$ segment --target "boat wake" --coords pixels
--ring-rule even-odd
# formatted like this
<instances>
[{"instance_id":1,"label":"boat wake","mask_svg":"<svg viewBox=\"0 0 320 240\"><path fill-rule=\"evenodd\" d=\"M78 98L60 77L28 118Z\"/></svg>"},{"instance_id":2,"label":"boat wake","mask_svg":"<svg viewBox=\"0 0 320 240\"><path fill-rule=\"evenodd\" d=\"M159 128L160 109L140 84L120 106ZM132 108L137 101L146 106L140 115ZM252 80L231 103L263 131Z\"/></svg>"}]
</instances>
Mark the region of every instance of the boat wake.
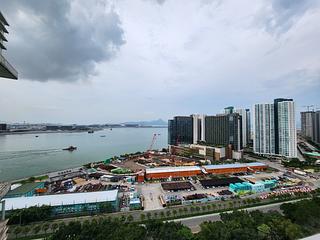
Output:
<instances>
[{"instance_id":1,"label":"boat wake","mask_svg":"<svg viewBox=\"0 0 320 240\"><path fill-rule=\"evenodd\" d=\"M10 151L0 152L0 161L2 161L10 159L15 159L19 158L36 156L43 155L50 155L55 154L63 151L60 149L47 149L43 150L30 150L14 151Z\"/></svg>"}]
</instances>

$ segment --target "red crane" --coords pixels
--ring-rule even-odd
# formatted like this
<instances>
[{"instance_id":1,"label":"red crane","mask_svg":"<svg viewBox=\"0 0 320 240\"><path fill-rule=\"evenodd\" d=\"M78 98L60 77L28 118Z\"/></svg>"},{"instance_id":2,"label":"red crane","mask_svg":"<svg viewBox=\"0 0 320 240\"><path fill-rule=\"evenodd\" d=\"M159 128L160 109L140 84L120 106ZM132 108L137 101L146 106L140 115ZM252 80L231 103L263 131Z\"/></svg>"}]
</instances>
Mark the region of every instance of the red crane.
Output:
<instances>
[{"instance_id":1,"label":"red crane","mask_svg":"<svg viewBox=\"0 0 320 240\"><path fill-rule=\"evenodd\" d=\"M160 135L161 134L154 133L153 136L151 143L147 151L148 152L150 152L152 149L156 141L158 135L159 137Z\"/></svg>"},{"instance_id":2,"label":"red crane","mask_svg":"<svg viewBox=\"0 0 320 240\"><path fill-rule=\"evenodd\" d=\"M156 141L158 135L159 137L160 135L161 134L154 133L153 136L151 143L148 149L145 154L145 157L149 158L150 156L150 152L152 149Z\"/></svg>"}]
</instances>

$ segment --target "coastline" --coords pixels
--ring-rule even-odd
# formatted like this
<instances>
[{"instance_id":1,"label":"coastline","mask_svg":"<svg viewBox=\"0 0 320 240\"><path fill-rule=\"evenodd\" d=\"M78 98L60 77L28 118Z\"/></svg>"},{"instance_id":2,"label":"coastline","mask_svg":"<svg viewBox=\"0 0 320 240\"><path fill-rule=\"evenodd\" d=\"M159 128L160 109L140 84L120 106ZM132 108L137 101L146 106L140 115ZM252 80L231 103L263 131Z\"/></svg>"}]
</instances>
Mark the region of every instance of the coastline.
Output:
<instances>
[{"instance_id":1,"label":"coastline","mask_svg":"<svg viewBox=\"0 0 320 240\"><path fill-rule=\"evenodd\" d=\"M38 134L55 133L74 133L87 132L87 130L83 130L67 131L53 131L49 130L43 131L40 130L36 131L27 131L17 132L19 131L11 132L0 132L0 136L9 135L15 135L32 134ZM103 129L98 129L100 130L93 130L95 131L99 131Z\"/></svg>"},{"instance_id":2,"label":"coastline","mask_svg":"<svg viewBox=\"0 0 320 240\"><path fill-rule=\"evenodd\" d=\"M88 163L100 161L113 156L139 151L143 151L150 145L154 132L161 133L156 142L156 148L160 149L166 146L167 138L167 128L145 128L128 127L124 128L117 128L112 131L107 128L101 131L98 131L93 134L88 134L87 131L33 131L8 133L13 136L7 136L3 133L0 134L0 182L16 182L26 180L31 177L36 177L83 166ZM71 145L79 147L79 151L76 151L72 154L67 151L62 151L63 148ZM103 134L107 136L104 138L99 138ZM47 133L61 133L59 134L45 134ZM34 137L39 134L39 138ZM140 136L138 140L135 137ZM71 134L76 132L79 134Z\"/></svg>"},{"instance_id":3,"label":"coastline","mask_svg":"<svg viewBox=\"0 0 320 240\"><path fill-rule=\"evenodd\" d=\"M55 133L77 133L88 132L88 130L69 130L63 131L45 130L31 130L29 131L6 131L0 132L0 136L9 135L13 135L32 134L38 134ZM111 127L114 129L122 128L120 129L127 128L129 129L134 128L143 128L141 129L148 128L168 128L168 126L141 126L137 127ZM108 128L94 129L91 130L95 131L101 131L107 129L109 129L109 127Z\"/></svg>"}]
</instances>

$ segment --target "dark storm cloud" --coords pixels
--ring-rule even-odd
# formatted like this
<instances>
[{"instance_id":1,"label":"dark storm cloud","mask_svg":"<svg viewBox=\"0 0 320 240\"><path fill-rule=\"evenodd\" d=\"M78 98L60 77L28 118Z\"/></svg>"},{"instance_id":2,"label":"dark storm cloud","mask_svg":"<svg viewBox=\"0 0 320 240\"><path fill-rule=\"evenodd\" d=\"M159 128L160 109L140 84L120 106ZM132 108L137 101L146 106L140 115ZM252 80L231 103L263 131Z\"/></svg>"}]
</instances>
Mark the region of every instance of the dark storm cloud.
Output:
<instances>
[{"instance_id":1,"label":"dark storm cloud","mask_svg":"<svg viewBox=\"0 0 320 240\"><path fill-rule=\"evenodd\" d=\"M288 31L300 17L304 15L306 11L310 9L314 4L315 6L315 1L311 0L273 0L271 5L272 9L272 14L267 17L266 26L266 30L276 34L280 34Z\"/></svg>"},{"instance_id":2,"label":"dark storm cloud","mask_svg":"<svg viewBox=\"0 0 320 240\"><path fill-rule=\"evenodd\" d=\"M40 81L56 80L61 81L73 81L81 79L86 79L89 75L94 74L94 69L95 63L110 60L117 52L120 46L124 44L124 34L118 14L112 8L106 9L104 3L96 1L92 5L99 4L99 8L95 8L91 11L85 7L76 13L72 12L72 1L62 0L57 1L29 0L2 0L1 5L1 10L9 22L10 26L10 36L8 46L8 53L11 61L19 72L21 78ZM94 11L98 9L98 14Z\"/></svg>"}]
</instances>

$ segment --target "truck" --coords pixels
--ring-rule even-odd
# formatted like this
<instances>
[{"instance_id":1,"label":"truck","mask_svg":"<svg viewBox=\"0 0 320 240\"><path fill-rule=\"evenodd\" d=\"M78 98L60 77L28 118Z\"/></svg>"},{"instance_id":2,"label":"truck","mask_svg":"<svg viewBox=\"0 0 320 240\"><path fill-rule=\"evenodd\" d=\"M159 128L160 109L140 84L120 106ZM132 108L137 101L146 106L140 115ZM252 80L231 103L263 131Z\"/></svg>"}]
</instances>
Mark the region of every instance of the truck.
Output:
<instances>
[{"instance_id":1,"label":"truck","mask_svg":"<svg viewBox=\"0 0 320 240\"><path fill-rule=\"evenodd\" d=\"M293 172L299 175L305 176L308 174L305 172L300 170L294 169Z\"/></svg>"}]
</instances>

